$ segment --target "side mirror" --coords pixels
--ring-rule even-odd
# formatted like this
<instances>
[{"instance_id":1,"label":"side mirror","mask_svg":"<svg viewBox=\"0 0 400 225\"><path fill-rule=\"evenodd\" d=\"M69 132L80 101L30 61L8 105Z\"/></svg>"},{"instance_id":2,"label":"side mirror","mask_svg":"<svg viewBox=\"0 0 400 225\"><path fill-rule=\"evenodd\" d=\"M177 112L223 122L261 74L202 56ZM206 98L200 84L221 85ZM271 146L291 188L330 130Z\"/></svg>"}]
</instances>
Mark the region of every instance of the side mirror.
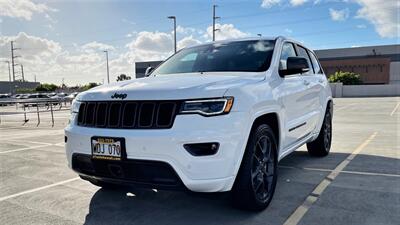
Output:
<instances>
[{"instance_id":1,"label":"side mirror","mask_svg":"<svg viewBox=\"0 0 400 225\"><path fill-rule=\"evenodd\" d=\"M154 68L150 66L146 68L145 73L145 77L148 77L154 69Z\"/></svg>"},{"instance_id":2,"label":"side mirror","mask_svg":"<svg viewBox=\"0 0 400 225\"><path fill-rule=\"evenodd\" d=\"M279 70L279 74L283 77L284 76L295 74L300 74L308 72L310 69L309 70L309 65L307 59L303 57L288 57L287 60L286 65L287 69L285 70Z\"/></svg>"}]
</instances>

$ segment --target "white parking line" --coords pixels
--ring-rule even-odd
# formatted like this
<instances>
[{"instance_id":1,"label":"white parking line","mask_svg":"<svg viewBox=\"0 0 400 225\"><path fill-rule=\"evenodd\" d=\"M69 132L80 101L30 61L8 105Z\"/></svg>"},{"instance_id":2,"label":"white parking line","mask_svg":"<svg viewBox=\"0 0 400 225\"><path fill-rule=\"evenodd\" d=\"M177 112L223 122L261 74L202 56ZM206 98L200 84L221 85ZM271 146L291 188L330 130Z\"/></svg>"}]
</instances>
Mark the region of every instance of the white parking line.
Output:
<instances>
[{"instance_id":1,"label":"white parking line","mask_svg":"<svg viewBox=\"0 0 400 225\"><path fill-rule=\"evenodd\" d=\"M44 147L50 146L53 144L47 144L45 145L36 146L30 147L22 148L6 151L4 151L0 152L0 154L2 154L14 152L23 151L33 149Z\"/></svg>"},{"instance_id":2,"label":"white parking line","mask_svg":"<svg viewBox=\"0 0 400 225\"><path fill-rule=\"evenodd\" d=\"M400 103L397 103L397 104L393 110L390 114L390 116L393 116L397 109L399 108L400 104Z\"/></svg>"},{"instance_id":3,"label":"white parking line","mask_svg":"<svg viewBox=\"0 0 400 225\"><path fill-rule=\"evenodd\" d=\"M35 192L46 189L57 186L65 184L70 182L75 181L79 179L79 177L75 177L77 178L74 178L66 180L59 182L44 186L28 190L14 194L2 197L0 197L0 202L12 198L27 194Z\"/></svg>"},{"instance_id":4,"label":"white parking line","mask_svg":"<svg viewBox=\"0 0 400 225\"><path fill-rule=\"evenodd\" d=\"M326 177L325 177L305 200L302 205L299 206L289 217L285 222L284 225L297 225L307 212L312 205L316 202L323 192L331 183L355 157L358 154L374 139L378 132L374 132L371 136L360 145L343 161Z\"/></svg>"},{"instance_id":5,"label":"white parking line","mask_svg":"<svg viewBox=\"0 0 400 225\"><path fill-rule=\"evenodd\" d=\"M59 131L58 130L54 131L50 132L52 133L47 133L43 132L32 134L26 133L22 133L18 134L18 137L16 134L4 135L2 134L0 139L3 140L14 140L30 138L38 136L50 136L63 135L64 133L64 131L63 130ZM36 131L32 131L30 133L34 132Z\"/></svg>"}]
</instances>

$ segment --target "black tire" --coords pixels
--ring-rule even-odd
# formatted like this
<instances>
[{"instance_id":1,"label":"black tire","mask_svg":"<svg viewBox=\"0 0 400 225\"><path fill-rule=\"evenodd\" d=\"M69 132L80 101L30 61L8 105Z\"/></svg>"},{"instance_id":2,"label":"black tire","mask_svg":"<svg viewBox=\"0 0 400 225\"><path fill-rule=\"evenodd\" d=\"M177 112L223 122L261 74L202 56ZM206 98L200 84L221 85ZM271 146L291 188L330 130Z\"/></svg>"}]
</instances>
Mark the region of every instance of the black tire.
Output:
<instances>
[{"instance_id":1,"label":"black tire","mask_svg":"<svg viewBox=\"0 0 400 225\"><path fill-rule=\"evenodd\" d=\"M331 146L332 136L332 116L331 103L330 106L327 108L322 126L318 136L314 141L307 143L307 146L308 152L311 156L322 157L326 156L329 154Z\"/></svg>"},{"instance_id":2,"label":"black tire","mask_svg":"<svg viewBox=\"0 0 400 225\"><path fill-rule=\"evenodd\" d=\"M271 201L275 190L277 179L277 141L272 129L267 124L261 124L256 127L252 131L249 138L239 171L236 178L232 191L233 203L236 207L247 210L258 211L265 209Z\"/></svg>"}]
</instances>

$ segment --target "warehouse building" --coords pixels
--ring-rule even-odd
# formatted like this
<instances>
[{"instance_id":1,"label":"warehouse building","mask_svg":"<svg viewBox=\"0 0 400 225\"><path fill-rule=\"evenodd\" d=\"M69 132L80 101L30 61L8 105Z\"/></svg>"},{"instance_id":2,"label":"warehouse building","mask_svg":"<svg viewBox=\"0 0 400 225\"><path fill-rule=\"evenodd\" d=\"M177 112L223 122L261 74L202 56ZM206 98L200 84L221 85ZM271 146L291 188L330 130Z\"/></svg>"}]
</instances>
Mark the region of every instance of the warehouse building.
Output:
<instances>
[{"instance_id":1,"label":"warehouse building","mask_svg":"<svg viewBox=\"0 0 400 225\"><path fill-rule=\"evenodd\" d=\"M354 73L359 74L364 84L400 84L400 45L383 45L381 46L369 46L365 47L343 48L335 49L317 50L315 51L323 67L325 72L328 76L338 71L354 72Z\"/></svg>"},{"instance_id":2,"label":"warehouse building","mask_svg":"<svg viewBox=\"0 0 400 225\"><path fill-rule=\"evenodd\" d=\"M400 45L382 45L380 46L373 46L361 47L345 48L318 50L315 51L320 60L325 72L328 76L338 71L353 72L359 74L364 84L400 84ZM148 62L138 62L135 64L136 70L136 78L144 77L146 68L150 66L154 68L158 66L162 61L150 61Z\"/></svg>"},{"instance_id":3,"label":"warehouse building","mask_svg":"<svg viewBox=\"0 0 400 225\"><path fill-rule=\"evenodd\" d=\"M0 93L10 93L15 94L17 89L33 89L40 85L40 83L38 82L19 81L11 81L13 82L5 81L0 81Z\"/></svg>"}]
</instances>

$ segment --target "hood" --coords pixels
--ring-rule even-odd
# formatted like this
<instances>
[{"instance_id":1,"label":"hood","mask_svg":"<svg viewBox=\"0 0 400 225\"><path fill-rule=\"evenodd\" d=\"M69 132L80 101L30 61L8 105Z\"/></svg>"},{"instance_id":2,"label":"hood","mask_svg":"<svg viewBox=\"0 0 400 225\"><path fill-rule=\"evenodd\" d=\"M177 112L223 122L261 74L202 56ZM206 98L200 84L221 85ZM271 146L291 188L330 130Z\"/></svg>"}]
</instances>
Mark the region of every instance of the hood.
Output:
<instances>
[{"instance_id":1,"label":"hood","mask_svg":"<svg viewBox=\"0 0 400 225\"><path fill-rule=\"evenodd\" d=\"M222 97L228 89L254 82L258 82L264 79L264 77L261 73L247 72L209 72L207 73L195 73L177 74L161 75L154 77L149 77L114 83L107 85L102 85L82 93L78 95L77 99L80 100L90 101L95 100L121 100L122 97L125 100L169 100L188 99L203 98ZM116 96L120 98L112 98L111 96Z\"/></svg>"}]
</instances>

